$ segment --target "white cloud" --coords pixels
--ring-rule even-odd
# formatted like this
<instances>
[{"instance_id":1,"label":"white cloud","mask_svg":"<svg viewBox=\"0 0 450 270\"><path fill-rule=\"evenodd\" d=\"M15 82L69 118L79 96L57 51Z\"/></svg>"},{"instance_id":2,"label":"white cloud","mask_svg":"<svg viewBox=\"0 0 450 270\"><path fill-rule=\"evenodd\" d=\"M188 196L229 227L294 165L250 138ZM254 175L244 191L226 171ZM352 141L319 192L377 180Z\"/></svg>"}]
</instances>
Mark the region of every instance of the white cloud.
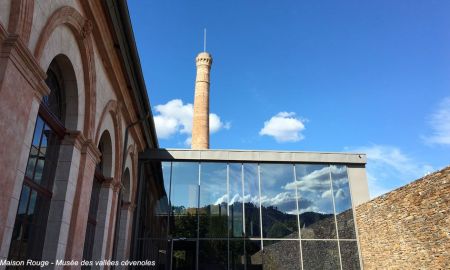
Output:
<instances>
[{"instance_id":1,"label":"white cloud","mask_svg":"<svg viewBox=\"0 0 450 270\"><path fill-rule=\"evenodd\" d=\"M156 114L154 118L158 138L163 139L169 138L176 134L186 134L190 135L192 131L193 105L189 103L183 104L183 101L179 99L174 99L164 104L158 105L154 107ZM224 123L217 114L210 113L210 133L215 133L222 129L230 129L232 125L228 122ZM185 145L190 145L191 141L189 136L185 141Z\"/></svg>"},{"instance_id":2,"label":"white cloud","mask_svg":"<svg viewBox=\"0 0 450 270\"><path fill-rule=\"evenodd\" d=\"M305 137L300 133L305 129L304 122L306 121L296 118L294 112L280 112L274 116L269 120L264 122L264 127L259 131L260 136L265 135L274 137L277 142L294 142L302 140Z\"/></svg>"},{"instance_id":3,"label":"white cloud","mask_svg":"<svg viewBox=\"0 0 450 270\"><path fill-rule=\"evenodd\" d=\"M432 135L425 137L425 141L431 144L435 144L450 145L450 97L446 97L440 103L437 110L432 114L429 120L429 123L433 131Z\"/></svg>"},{"instance_id":4,"label":"white cloud","mask_svg":"<svg viewBox=\"0 0 450 270\"><path fill-rule=\"evenodd\" d=\"M414 159L401 151L398 147L381 145L372 145L374 146L362 147L350 151L366 153L368 160L366 167L370 194L372 198L383 194L419 178L433 171L432 166Z\"/></svg>"}]
</instances>

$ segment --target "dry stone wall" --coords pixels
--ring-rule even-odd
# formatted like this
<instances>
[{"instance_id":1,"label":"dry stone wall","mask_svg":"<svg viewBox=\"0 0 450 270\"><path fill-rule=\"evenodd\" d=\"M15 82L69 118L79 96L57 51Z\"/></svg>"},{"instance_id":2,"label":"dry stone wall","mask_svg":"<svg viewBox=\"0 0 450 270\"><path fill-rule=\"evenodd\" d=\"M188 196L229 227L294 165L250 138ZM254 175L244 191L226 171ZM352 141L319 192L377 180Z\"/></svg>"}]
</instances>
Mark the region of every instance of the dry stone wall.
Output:
<instances>
[{"instance_id":1,"label":"dry stone wall","mask_svg":"<svg viewBox=\"0 0 450 270\"><path fill-rule=\"evenodd\" d=\"M356 214L362 257L365 269L450 269L450 166L424 177L409 184L357 207Z\"/></svg>"}]
</instances>

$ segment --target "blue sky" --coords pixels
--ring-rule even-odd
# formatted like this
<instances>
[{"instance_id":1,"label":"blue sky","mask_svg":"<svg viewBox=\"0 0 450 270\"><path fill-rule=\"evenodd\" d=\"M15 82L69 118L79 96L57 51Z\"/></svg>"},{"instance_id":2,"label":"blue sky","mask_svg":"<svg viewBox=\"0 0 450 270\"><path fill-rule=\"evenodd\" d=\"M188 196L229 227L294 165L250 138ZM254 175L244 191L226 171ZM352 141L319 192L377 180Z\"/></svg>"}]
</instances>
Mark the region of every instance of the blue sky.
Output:
<instances>
[{"instance_id":1,"label":"blue sky","mask_svg":"<svg viewBox=\"0 0 450 270\"><path fill-rule=\"evenodd\" d=\"M141 1L133 0L128 3L149 97L157 126L160 146L170 148L188 148L191 124L195 74L195 56L203 50L203 28L207 28L207 51L213 55L210 100L212 121L211 149L250 149L308 151L361 151L367 153L369 159L367 167L371 197L379 195L450 164L450 15L450 1L277 1Z\"/></svg>"}]
</instances>

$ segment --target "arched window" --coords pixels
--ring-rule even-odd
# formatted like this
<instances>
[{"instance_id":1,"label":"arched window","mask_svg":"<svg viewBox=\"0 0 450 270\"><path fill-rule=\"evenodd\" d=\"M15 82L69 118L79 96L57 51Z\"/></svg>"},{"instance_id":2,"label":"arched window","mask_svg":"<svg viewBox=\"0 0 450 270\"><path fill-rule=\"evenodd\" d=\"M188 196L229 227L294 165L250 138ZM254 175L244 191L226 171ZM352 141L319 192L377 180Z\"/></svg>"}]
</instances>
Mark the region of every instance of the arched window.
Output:
<instances>
[{"instance_id":1,"label":"arched window","mask_svg":"<svg viewBox=\"0 0 450 270\"><path fill-rule=\"evenodd\" d=\"M111 171L112 161L112 145L110 136L108 131L105 131L102 135L98 147L101 153L101 158L99 163L97 164L93 180L91 196L86 230L83 253L83 260L91 261L93 257L94 242L98 219L98 213L100 194L102 183L109 180L109 176ZM90 269L90 266L83 266L82 269Z\"/></svg>"},{"instance_id":2,"label":"arched window","mask_svg":"<svg viewBox=\"0 0 450 270\"><path fill-rule=\"evenodd\" d=\"M59 148L61 140L64 136L65 131L64 122L64 114L65 110L63 85L59 67L56 61L53 61L50 66L47 75L46 83L50 90L50 94L44 98L40 105L33 136L22 188L15 221L8 258L11 260L25 260L29 259L40 260L42 256L43 249L50 203L52 196L52 192L56 166L58 160Z\"/></svg>"}]
</instances>

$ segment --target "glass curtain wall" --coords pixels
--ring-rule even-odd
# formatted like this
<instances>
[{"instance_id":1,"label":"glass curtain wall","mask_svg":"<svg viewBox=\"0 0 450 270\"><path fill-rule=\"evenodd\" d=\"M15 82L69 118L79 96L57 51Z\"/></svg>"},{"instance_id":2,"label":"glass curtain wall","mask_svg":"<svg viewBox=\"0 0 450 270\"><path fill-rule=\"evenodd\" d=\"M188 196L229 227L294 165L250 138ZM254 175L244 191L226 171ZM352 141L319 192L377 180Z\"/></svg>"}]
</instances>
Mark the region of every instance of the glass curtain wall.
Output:
<instances>
[{"instance_id":1,"label":"glass curtain wall","mask_svg":"<svg viewBox=\"0 0 450 270\"><path fill-rule=\"evenodd\" d=\"M161 187L163 191L149 190L143 192L143 201L149 200L144 198L156 195L164 207L159 204L152 206L160 209L158 217L168 222L158 222L162 226L167 226L167 230L158 229L166 232L166 245L163 256L158 256L165 262L157 265L160 269L346 269L360 269L347 169L346 165L315 164L235 163L219 162L148 162L160 170L159 183L153 185ZM155 241L147 237L151 232L138 230L136 233L141 242ZM139 256L135 259L155 260L155 257ZM148 219L149 207L147 203L144 210ZM142 244L138 244L138 249L143 248ZM145 176L140 179L146 181Z\"/></svg>"}]
</instances>

